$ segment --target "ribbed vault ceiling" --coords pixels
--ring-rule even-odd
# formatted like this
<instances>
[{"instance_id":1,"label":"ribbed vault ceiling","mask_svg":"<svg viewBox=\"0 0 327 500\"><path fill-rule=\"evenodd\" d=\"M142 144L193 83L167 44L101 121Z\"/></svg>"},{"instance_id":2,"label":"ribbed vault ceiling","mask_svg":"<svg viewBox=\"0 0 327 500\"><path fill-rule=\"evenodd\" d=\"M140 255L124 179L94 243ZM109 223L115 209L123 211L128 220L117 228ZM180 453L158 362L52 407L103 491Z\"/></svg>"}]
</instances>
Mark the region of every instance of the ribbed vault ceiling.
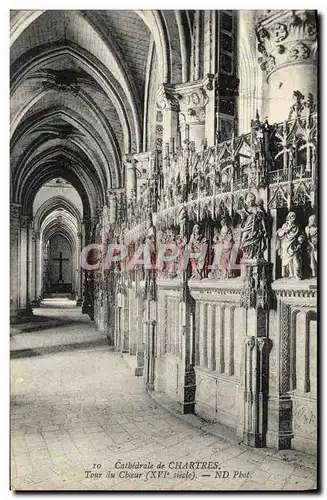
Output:
<instances>
[{"instance_id":1,"label":"ribbed vault ceiling","mask_svg":"<svg viewBox=\"0 0 327 500\"><path fill-rule=\"evenodd\" d=\"M79 191L83 204L83 217L91 217L105 202L108 189L122 186L124 181L122 159L124 154L142 151L144 100L150 47L155 43L159 81L170 83L185 81L187 56L185 41L188 37L179 31L186 29L187 22L182 23L182 14L171 11L18 11L11 11L11 161L12 201L22 204L24 213L31 213L35 194L42 186L56 175L68 181Z\"/></svg>"}]
</instances>

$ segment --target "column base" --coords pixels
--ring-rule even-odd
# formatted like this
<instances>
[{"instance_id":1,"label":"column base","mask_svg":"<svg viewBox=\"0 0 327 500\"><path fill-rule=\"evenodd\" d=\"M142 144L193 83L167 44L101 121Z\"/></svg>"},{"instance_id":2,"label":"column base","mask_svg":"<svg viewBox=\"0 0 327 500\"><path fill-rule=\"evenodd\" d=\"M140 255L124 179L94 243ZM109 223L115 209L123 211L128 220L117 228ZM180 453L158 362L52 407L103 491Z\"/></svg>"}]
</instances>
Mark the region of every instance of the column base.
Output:
<instances>
[{"instance_id":1,"label":"column base","mask_svg":"<svg viewBox=\"0 0 327 500\"><path fill-rule=\"evenodd\" d=\"M291 443L294 436L292 431L278 432L268 431L267 434L267 446L273 448L277 450L287 450L292 449Z\"/></svg>"},{"instance_id":2,"label":"column base","mask_svg":"<svg viewBox=\"0 0 327 500\"><path fill-rule=\"evenodd\" d=\"M195 402L187 403L183 402L185 403L182 403L182 413L185 414L194 414L195 412Z\"/></svg>"},{"instance_id":3,"label":"column base","mask_svg":"<svg viewBox=\"0 0 327 500\"><path fill-rule=\"evenodd\" d=\"M253 433L244 431L243 438L243 443L249 446L253 447L260 448L266 447L266 435Z\"/></svg>"},{"instance_id":4,"label":"column base","mask_svg":"<svg viewBox=\"0 0 327 500\"><path fill-rule=\"evenodd\" d=\"M267 446L272 447L278 450L291 449L291 443L293 438L292 419L292 401L289 396L275 397L271 396L268 401L268 415Z\"/></svg>"},{"instance_id":5,"label":"column base","mask_svg":"<svg viewBox=\"0 0 327 500\"><path fill-rule=\"evenodd\" d=\"M40 305L40 300L38 299L34 299L36 300L31 301L31 305L32 309L34 307L39 307Z\"/></svg>"},{"instance_id":6,"label":"column base","mask_svg":"<svg viewBox=\"0 0 327 500\"><path fill-rule=\"evenodd\" d=\"M107 329L107 335L108 345L110 346L114 346L114 341L115 337L114 330L114 326L109 325Z\"/></svg>"},{"instance_id":7,"label":"column base","mask_svg":"<svg viewBox=\"0 0 327 500\"><path fill-rule=\"evenodd\" d=\"M124 353L129 353L129 331L126 330L122 332L122 336L123 340L122 347L121 351Z\"/></svg>"},{"instance_id":8,"label":"column base","mask_svg":"<svg viewBox=\"0 0 327 500\"><path fill-rule=\"evenodd\" d=\"M195 393L196 389L195 378L195 373L193 369L184 373L184 385L181 391L181 397L180 401L182 408L182 413L187 414L194 413L195 409Z\"/></svg>"},{"instance_id":9,"label":"column base","mask_svg":"<svg viewBox=\"0 0 327 500\"><path fill-rule=\"evenodd\" d=\"M93 306L88 305L84 304L82 306L82 313L84 314L88 314L91 320L93 321L94 319L94 310Z\"/></svg>"},{"instance_id":10,"label":"column base","mask_svg":"<svg viewBox=\"0 0 327 500\"><path fill-rule=\"evenodd\" d=\"M144 366L144 353L141 353L137 352L136 354L136 358L137 366L135 369L135 376L143 376Z\"/></svg>"},{"instance_id":11,"label":"column base","mask_svg":"<svg viewBox=\"0 0 327 500\"><path fill-rule=\"evenodd\" d=\"M28 308L19 310L16 312L11 312L10 315L10 324L18 324L27 321L33 317L33 312L31 307Z\"/></svg>"}]
</instances>

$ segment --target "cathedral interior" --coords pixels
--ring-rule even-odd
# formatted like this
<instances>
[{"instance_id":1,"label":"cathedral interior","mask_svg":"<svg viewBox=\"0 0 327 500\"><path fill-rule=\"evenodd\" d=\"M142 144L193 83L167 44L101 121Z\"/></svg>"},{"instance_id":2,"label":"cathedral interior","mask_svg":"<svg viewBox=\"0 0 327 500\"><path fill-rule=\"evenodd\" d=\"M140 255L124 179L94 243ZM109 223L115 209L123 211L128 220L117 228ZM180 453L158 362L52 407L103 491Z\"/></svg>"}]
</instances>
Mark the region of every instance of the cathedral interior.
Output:
<instances>
[{"instance_id":1,"label":"cathedral interior","mask_svg":"<svg viewBox=\"0 0 327 500\"><path fill-rule=\"evenodd\" d=\"M13 10L10 25L10 313L12 326L31 321L47 300L66 296L104 337L107 347L133 361L133 375L154 398L165 398L175 404L182 415L193 414L206 421L223 425L248 447L295 450L315 455L317 450L317 196L318 192L317 95L317 13L303 10L196 10L190 11L75 10ZM141 259L149 248L150 266ZM190 257L185 267L180 264L186 251Z\"/></svg>"}]
</instances>

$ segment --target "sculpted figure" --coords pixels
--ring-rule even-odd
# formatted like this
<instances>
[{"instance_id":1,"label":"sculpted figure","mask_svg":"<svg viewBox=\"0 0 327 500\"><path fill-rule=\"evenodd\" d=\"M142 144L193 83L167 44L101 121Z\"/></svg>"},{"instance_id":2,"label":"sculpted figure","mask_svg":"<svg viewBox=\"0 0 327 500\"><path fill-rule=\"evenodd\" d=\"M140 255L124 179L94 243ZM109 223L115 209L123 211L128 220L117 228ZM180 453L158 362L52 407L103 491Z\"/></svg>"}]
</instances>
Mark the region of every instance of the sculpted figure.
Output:
<instances>
[{"instance_id":1,"label":"sculpted figure","mask_svg":"<svg viewBox=\"0 0 327 500\"><path fill-rule=\"evenodd\" d=\"M190 253L194 255L193 257L190 257L191 269L192 274L191 277L192 278L202 279L202 273L204 265L205 254L201 254L204 250L203 246L208 242L204 237L203 233L202 233L198 224L195 224L193 228L192 233L190 237L189 245Z\"/></svg>"},{"instance_id":2,"label":"sculpted figure","mask_svg":"<svg viewBox=\"0 0 327 500\"><path fill-rule=\"evenodd\" d=\"M220 263L219 264L220 271L224 278L229 277L229 270L230 258L234 242L232 230L228 224L227 220L224 216L221 220L221 228L218 241L221 245Z\"/></svg>"},{"instance_id":3,"label":"sculpted figure","mask_svg":"<svg viewBox=\"0 0 327 500\"><path fill-rule=\"evenodd\" d=\"M280 253L282 261L282 273L283 277L286 277L298 279L302 279L302 245L304 241L304 236L300 231L300 229L296 221L296 215L294 212L290 212L287 216L286 221L283 225L277 232L277 237L280 241Z\"/></svg>"},{"instance_id":4,"label":"sculpted figure","mask_svg":"<svg viewBox=\"0 0 327 500\"><path fill-rule=\"evenodd\" d=\"M176 237L177 253L177 257L175 261L175 265L176 275L181 276L184 270L184 256L186 249L187 244L187 240L186 237L183 237L179 235ZM185 264L186 268L187 266L187 261Z\"/></svg>"},{"instance_id":5,"label":"sculpted figure","mask_svg":"<svg viewBox=\"0 0 327 500\"><path fill-rule=\"evenodd\" d=\"M240 212L242 220L241 229L241 243L240 247L243 252L244 258L248 259L263 258L263 252L266 245L267 232L266 229L265 212L256 203L256 197L252 192L247 194L245 208Z\"/></svg>"},{"instance_id":6,"label":"sculpted figure","mask_svg":"<svg viewBox=\"0 0 327 500\"><path fill-rule=\"evenodd\" d=\"M305 229L306 234L308 242L308 250L310 258L311 275L314 279L317 275L317 269L318 247L318 229L315 215L311 215L308 220L308 224Z\"/></svg>"},{"instance_id":7,"label":"sculpted figure","mask_svg":"<svg viewBox=\"0 0 327 500\"><path fill-rule=\"evenodd\" d=\"M187 237L187 232L188 216L187 211L185 206L182 206L179 215L179 233L182 239Z\"/></svg>"}]
</instances>

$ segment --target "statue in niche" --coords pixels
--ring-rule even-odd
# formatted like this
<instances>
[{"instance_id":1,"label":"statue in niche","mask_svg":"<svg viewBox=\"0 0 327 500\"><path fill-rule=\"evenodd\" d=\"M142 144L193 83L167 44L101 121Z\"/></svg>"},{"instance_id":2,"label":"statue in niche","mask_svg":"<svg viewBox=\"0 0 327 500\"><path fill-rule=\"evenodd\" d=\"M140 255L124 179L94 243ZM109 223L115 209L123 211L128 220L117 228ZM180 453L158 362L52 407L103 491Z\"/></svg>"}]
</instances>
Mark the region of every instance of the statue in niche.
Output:
<instances>
[{"instance_id":1,"label":"statue in niche","mask_svg":"<svg viewBox=\"0 0 327 500\"><path fill-rule=\"evenodd\" d=\"M287 277L295 279L302 279L302 246L305 239L296 221L296 214L293 212L289 212L286 218L286 221L283 225L277 232L277 237L280 241L280 253L282 261L282 277Z\"/></svg>"},{"instance_id":2,"label":"statue in niche","mask_svg":"<svg viewBox=\"0 0 327 500\"><path fill-rule=\"evenodd\" d=\"M154 269L156 264L156 239L155 228L152 224L146 236L145 243L148 249L151 267L151 269ZM152 222L152 217L151 220Z\"/></svg>"},{"instance_id":3,"label":"statue in niche","mask_svg":"<svg viewBox=\"0 0 327 500\"><path fill-rule=\"evenodd\" d=\"M178 274L182 270L183 258L184 257L185 249L187 245L187 239L185 236L183 237L179 235L176 237L177 253L176 263L176 267Z\"/></svg>"},{"instance_id":4,"label":"statue in niche","mask_svg":"<svg viewBox=\"0 0 327 500\"><path fill-rule=\"evenodd\" d=\"M306 234L308 243L308 250L310 259L311 277L313 278L317 278L317 269L318 247L318 229L315 215L311 215L308 220L308 224L305 229Z\"/></svg>"},{"instance_id":5,"label":"statue in niche","mask_svg":"<svg viewBox=\"0 0 327 500\"><path fill-rule=\"evenodd\" d=\"M256 202L256 196L252 193L248 193L245 202L245 208L239 211L242 220L241 227L241 241L240 248L243 253L243 258L248 259L263 259L263 252L266 247L267 232L266 223L266 218L265 213Z\"/></svg>"},{"instance_id":6,"label":"statue in niche","mask_svg":"<svg viewBox=\"0 0 327 500\"><path fill-rule=\"evenodd\" d=\"M224 278L228 278L230 275L229 267L231 254L234 243L233 234L227 218L223 216L221 219L221 228L219 236L218 242L221 246L221 250L219 266L221 274Z\"/></svg>"},{"instance_id":7,"label":"statue in niche","mask_svg":"<svg viewBox=\"0 0 327 500\"><path fill-rule=\"evenodd\" d=\"M211 262L214 267L210 273L208 277L212 279L213 278L227 278L231 276L231 272L229 269L231 254L234 243L233 233L230 224L228 217L223 215L220 221L221 226L220 230L216 227L212 242L213 247ZM219 258L217 263L217 254Z\"/></svg>"},{"instance_id":8,"label":"statue in niche","mask_svg":"<svg viewBox=\"0 0 327 500\"><path fill-rule=\"evenodd\" d=\"M182 206L182 207L179 214L179 222L180 236L182 239L187 238L188 221L188 217L187 210L185 206Z\"/></svg>"},{"instance_id":9,"label":"statue in niche","mask_svg":"<svg viewBox=\"0 0 327 500\"><path fill-rule=\"evenodd\" d=\"M258 206L261 211L262 211L263 215L263 223L265 228L266 238L263 239L262 244L262 254L267 248L267 238L269 236L269 232L268 217L267 213L264 207L264 201L261 199L259 199L257 203Z\"/></svg>"},{"instance_id":10,"label":"statue in niche","mask_svg":"<svg viewBox=\"0 0 327 500\"><path fill-rule=\"evenodd\" d=\"M162 246L161 252L162 251L161 257L169 257L172 255L173 251L170 245L175 245L175 239L174 234L170 231L165 231L161 234L160 241L160 246ZM158 261L160 274L163 275L167 275L172 278L176 276L175 265L176 260L167 260L163 258Z\"/></svg>"},{"instance_id":11,"label":"statue in niche","mask_svg":"<svg viewBox=\"0 0 327 500\"><path fill-rule=\"evenodd\" d=\"M208 243L202 232L199 225L195 224L192 231L189 242L189 247L190 253L194 256L190 256L191 272L191 278L202 279L203 275L204 261L206 256L206 252L204 252L204 246Z\"/></svg>"}]
</instances>

